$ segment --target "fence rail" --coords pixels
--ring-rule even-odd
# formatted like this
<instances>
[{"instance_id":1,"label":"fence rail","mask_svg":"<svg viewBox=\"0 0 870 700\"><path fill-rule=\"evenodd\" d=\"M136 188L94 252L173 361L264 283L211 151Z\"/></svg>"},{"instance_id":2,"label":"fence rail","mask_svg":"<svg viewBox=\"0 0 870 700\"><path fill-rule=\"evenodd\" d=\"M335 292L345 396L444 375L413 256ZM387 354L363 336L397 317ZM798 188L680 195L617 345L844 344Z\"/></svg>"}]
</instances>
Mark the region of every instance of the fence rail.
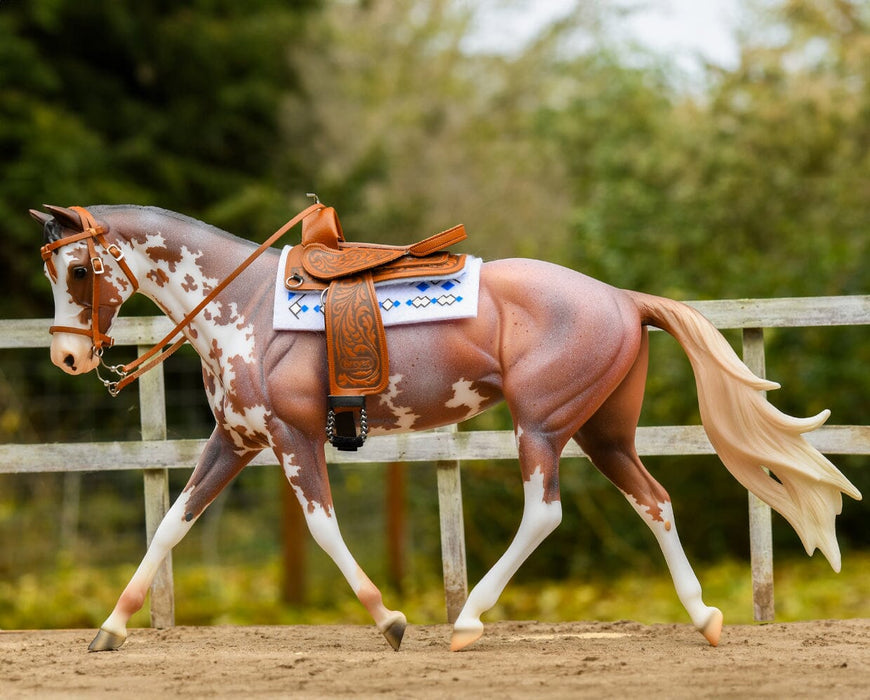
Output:
<instances>
[{"instance_id":1,"label":"fence rail","mask_svg":"<svg viewBox=\"0 0 870 700\"><path fill-rule=\"evenodd\" d=\"M148 543L169 506L168 469L193 467L206 441L202 440L167 440L163 372L159 366L139 379L142 441L39 444L0 444L0 473L28 473L142 469L145 483L146 532ZM360 453L337 452L327 445L327 460L332 463L435 462L437 469L443 564L448 621L454 621L467 595L467 582L461 498L460 466L462 462L516 458L515 440L511 431L484 431L462 432L447 430L371 437ZM742 329L743 359L757 375L764 376L765 367L763 330L769 328L870 325L870 295L853 296L731 300L688 302L721 329ZM774 619L772 535L770 509L750 493L750 535L755 619ZM701 426L658 426L638 428L637 446L640 456L714 454ZM870 426L834 426L827 426L807 435L808 441L825 454L870 454ZM0 320L0 349L47 347L50 343L49 319ZM167 334L172 324L164 317L119 318L114 331L117 344L139 346L140 353ZM174 602L171 561L168 557L151 590L151 617L153 626L164 627L174 625ZM572 441L562 454L567 457L585 456ZM261 452L253 464L276 464L273 456Z\"/></svg>"}]
</instances>

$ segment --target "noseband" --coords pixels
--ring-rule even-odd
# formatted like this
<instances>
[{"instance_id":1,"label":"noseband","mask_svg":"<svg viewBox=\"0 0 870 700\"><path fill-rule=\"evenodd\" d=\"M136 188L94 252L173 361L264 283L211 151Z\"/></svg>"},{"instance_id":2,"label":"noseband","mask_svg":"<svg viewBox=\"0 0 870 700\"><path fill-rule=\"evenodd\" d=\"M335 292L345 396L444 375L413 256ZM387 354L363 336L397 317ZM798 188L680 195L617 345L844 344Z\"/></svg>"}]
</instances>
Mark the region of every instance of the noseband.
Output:
<instances>
[{"instance_id":1,"label":"noseband","mask_svg":"<svg viewBox=\"0 0 870 700\"><path fill-rule=\"evenodd\" d=\"M84 329L67 326L51 326L49 330L51 334L58 332L78 334L90 337L93 345L92 352L101 357L104 347L112 347L114 339L101 331L99 326L101 289L101 281L105 271L105 266L97 248L97 244L118 263L135 290L139 287L138 281L124 258L124 253L116 244L107 242L105 238L106 229L98 224L90 213L82 207L70 207L80 215L83 229L81 233L50 242L41 247L41 255L52 281L56 283L59 276L51 254L60 248L84 240L88 246L92 275L91 329Z\"/></svg>"}]
</instances>

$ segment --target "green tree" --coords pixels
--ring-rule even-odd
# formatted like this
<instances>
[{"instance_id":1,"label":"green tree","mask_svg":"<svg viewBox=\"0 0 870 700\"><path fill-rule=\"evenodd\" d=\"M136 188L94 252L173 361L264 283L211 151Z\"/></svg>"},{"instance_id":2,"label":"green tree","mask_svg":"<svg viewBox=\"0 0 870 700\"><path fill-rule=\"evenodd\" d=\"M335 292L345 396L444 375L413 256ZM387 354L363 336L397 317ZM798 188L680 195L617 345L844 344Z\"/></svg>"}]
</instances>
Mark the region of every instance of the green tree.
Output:
<instances>
[{"instance_id":1,"label":"green tree","mask_svg":"<svg viewBox=\"0 0 870 700\"><path fill-rule=\"evenodd\" d=\"M242 4L216 0L199 0L193 3L74 0L36 0L0 4L0 82L4 87L0 110L0 148L4 163L4 186L0 195L0 215L6 223L3 254L9 288L21 293L0 300L0 316L48 315L50 302L36 257L38 237L25 209L43 204L152 203L200 217L248 236L267 235L287 211L286 195L279 191L278 176L289 169L277 125L280 100L296 88L296 78L284 48L302 33L306 19L317 3L264 0Z\"/></svg>"},{"instance_id":2,"label":"green tree","mask_svg":"<svg viewBox=\"0 0 870 700\"><path fill-rule=\"evenodd\" d=\"M572 90L567 108L547 111L548 128L563 145L574 199L572 220L576 238L574 265L618 284L681 297L778 296L859 293L867 288L870 164L867 147L870 110L868 16L866 5L859 2L791 0L768 4L747 19L753 29L743 38L740 64L734 71L710 67L705 89L699 94L681 94L669 87L670 67L659 62L640 68L628 67L622 54L578 59L560 68Z\"/></svg>"}]
</instances>

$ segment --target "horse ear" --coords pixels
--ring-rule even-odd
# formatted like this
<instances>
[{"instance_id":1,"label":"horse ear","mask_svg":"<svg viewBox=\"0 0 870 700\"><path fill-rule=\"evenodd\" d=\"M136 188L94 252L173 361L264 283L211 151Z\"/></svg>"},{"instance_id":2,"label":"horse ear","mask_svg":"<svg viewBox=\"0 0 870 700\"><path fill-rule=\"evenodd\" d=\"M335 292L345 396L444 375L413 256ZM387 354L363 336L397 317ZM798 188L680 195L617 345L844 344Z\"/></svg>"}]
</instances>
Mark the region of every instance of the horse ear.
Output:
<instances>
[{"instance_id":1,"label":"horse ear","mask_svg":"<svg viewBox=\"0 0 870 700\"><path fill-rule=\"evenodd\" d=\"M45 204L43 208L47 209L62 226L79 231L83 230L81 218L78 213L73 210L68 208Z\"/></svg>"},{"instance_id":2,"label":"horse ear","mask_svg":"<svg viewBox=\"0 0 870 700\"><path fill-rule=\"evenodd\" d=\"M32 218L39 223L43 227L52 219L51 215L33 209L29 209L29 212Z\"/></svg>"}]
</instances>

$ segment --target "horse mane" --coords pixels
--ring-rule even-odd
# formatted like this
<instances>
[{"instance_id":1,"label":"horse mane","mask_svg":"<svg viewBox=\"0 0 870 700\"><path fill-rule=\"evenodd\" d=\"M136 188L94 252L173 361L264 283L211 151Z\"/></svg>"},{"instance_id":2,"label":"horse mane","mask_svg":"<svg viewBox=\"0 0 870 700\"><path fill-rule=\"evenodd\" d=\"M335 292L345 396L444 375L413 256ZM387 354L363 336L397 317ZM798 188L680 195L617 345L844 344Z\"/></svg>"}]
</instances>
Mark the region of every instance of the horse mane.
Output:
<instances>
[{"instance_id":1,"label":"horse mane","mask_svg":"<svg viewBox=\"0 0 870 700\"><path fill-rule=\"evenodd\" d=\"M251 244L250 240L240 237L206 222L175 211L155 206L145 205L97 205L86 208L97 216L103 213L129 211L131 210L170 218L195 227L206 233L220 236L232 241Z\"/></svg>"},{"instance_id":2,"label":"horse mane","mask_svg":"<svg viewBox=\"0 0 870 700\"><path fill-rule=\"evenodd\" d=\"M50 219L43 227L43 245L46 245L62 238L63 227L54 219Z\"/></svg>"}]
</instances>

